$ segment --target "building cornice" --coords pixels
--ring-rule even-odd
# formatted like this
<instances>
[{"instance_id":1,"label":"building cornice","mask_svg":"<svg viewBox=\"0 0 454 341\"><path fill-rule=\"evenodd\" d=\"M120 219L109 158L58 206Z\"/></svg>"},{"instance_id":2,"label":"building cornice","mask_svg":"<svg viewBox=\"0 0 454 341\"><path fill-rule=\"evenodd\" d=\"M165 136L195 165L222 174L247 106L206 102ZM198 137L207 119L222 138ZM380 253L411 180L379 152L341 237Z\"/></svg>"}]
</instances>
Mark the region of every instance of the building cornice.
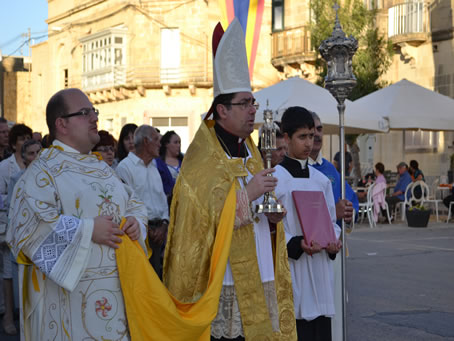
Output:
<instances>
[{"instance_id":1,"label":"building cornice","mask_svg":"<svg viewBox=\"0 0 454 341\"><path fill-rule=\"evenodd\" d=\"M56 22L89 8L97 5L103 2L108 1L106 0L92 0L85 3L71 9L59 15L47 19L46 22L49 25Z\"/></svg>"}]
</instances>

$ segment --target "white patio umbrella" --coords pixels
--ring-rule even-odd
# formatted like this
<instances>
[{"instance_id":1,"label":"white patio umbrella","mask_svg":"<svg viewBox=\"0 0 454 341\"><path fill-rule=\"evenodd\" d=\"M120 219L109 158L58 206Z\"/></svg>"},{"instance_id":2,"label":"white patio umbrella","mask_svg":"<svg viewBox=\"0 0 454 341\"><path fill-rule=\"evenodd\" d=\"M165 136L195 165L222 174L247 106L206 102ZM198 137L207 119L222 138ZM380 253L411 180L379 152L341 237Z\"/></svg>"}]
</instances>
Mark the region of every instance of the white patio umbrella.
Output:
<instances>
[{"instance_id":1,"label":"white patio umbrella","mask_svg":"<svg viewBox=\"0 0 454 341\"><path fill-rule=\"evenodd\" d=\"M388 121L390 129L412 129L435 130L454 130L454 100L448 97L427 89L405 79L385 88L376 91L353 102L366 107L371 111L378 115L382 115Z\"/></svg>"},{"instance_id":2,"label":"white patio umbrella","mask_svg":"<svg viewBox=\"0 0 454 341\"><path fill-rule=\"evenodd\" d=\"M256 115L256 123L263 123L263 117L262 113L267 107L277 113L275 120L279 121L283 113L288 107L297 106L302 106L309 110L316 112L320 117L324 126L324 132L327 134L338 134L339 115L337 109L337 102L327 90L304 79L297 77L293 77L261 90L254 93L254 96L260 104L260 108ZM356 103L346 100L345 125L345 129L347 134L363 133L388 132L387 122L378 114L369 111L368 108Z\"/></svg>"}]
</instances>

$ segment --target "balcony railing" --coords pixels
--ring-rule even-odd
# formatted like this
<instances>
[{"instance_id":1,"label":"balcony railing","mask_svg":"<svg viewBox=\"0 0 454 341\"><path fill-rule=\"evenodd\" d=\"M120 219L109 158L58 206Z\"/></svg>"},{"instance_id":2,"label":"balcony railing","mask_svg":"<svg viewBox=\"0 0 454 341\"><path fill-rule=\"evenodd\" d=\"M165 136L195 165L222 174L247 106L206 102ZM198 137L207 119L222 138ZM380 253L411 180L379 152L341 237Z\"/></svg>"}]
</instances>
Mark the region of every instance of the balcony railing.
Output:
<instances>
[{"instance_id":1,"label":"balcony railing","mask_svg":"<svg viewBox=\"0 0 454 341\"><path fill-rule=\"evenodd\" d=\"M91 91L121 86L131 87L138 86L159 86L167 84L178 85L187 85L189 84L202 85L212 84L212 72L211 67L202 64L194 65L186 65L175 68L162 68L158 65L145 65L136 66L118 66L110 67L88 72L82 74L82 86L85 91Z\"/></svg>"},{"instance_id":2,"label":"balcony railing","mask_svg":"<svg viewBox=\"0 0 454 341\"><path fill-rule=\"evenodd\" d=\"M272 35L272 59L275 59L284 57L306 57L313 58L315 55L315 51L313 50L311 45L310 30L309 26L301 26L296 28L286 29L280 32L274 32Z\"/></svg>"},{"instance_id":3,"label":"balcony railing","mask_svg":"<svg viewBox=\"0 0 454 341\"><path fill-rule=\"evenodd\" d=\"M109 88L117 86L125 85L126 81L126 68L123 66L111 66L88 72L83 73L82 78L82 86L84 90L88 91L100 89L105 88Z\"/></svg>"},{"instance_id":4,"label":"balcony railing","mask_svg":"<svg viewBox=\"0 0 454 341\"><path fill-rule=\"evenodd\" d=\"M399 35L403 35L427 33L429 25L428 24L427 8L424 6L424 2L407 2L388 8L388 37L393 37Z\"/></svg>"},{"instance_id":5,"label":"balcony railing","mask_svg":"<svg viewBox=\"0 0 454 341\"><path fill-rule=\"evenodd\" d=\"M149 65L133 66L128 68L126 78L128 83L132 84L139 83L143 85L174 84L199 84L212 83L212 68L207 65L201 64L194 65L183 65L179 67L167 68L162 68L158 65Z\"/></svg>"}]
</instances>

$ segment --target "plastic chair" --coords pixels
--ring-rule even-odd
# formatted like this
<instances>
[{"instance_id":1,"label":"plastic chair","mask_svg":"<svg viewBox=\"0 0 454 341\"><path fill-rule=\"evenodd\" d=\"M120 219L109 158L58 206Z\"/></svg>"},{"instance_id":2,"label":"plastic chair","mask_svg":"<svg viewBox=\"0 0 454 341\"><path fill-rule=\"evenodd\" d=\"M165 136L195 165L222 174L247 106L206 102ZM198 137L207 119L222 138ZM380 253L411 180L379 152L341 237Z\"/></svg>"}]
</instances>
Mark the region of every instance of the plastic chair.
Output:
<instances>
[{"instance_id":1,"label":"plastic chair","mask_svg":"<svg viewBox=\"0 0 454 341\"><path fill-rule=\"evenodd\" d=\"M387 203L385 199L384 204L385 208L388 221L389 224L391 224L391 217L390 215L388 203ZM383 193L384 198L386 198L386 194L387 188L385 187L384 186Z\"/></svg>"},{"instance_id":2,"label":"plastic chair","mask_svg":"<svg viewBox=\"0 0 454 341\"><path fill-rule=\"evenodd\" d=\"M437 193L437 189L440 183L440 179L438 178L436 178L432 183L430 187L429 200L437 199L436 197Z\"/></svg>"},{"instance_id":3,"label":"plastic chair","mask_svg":"<svg viewBox=\"0 0 454 341\"><path fill-rule=\"evenodd\" d=\"M435 206L436 216L436 221L438 222L439 221L439 217L438 204L443 201L439 199L436 199L434 195L432 197L430 194L430 190L428 185L423 181L418 181L414 184L418 183L419 186L421 186L422 192L421 204L423 205L426 202Z\"/></svg>"},{"instance_id":4,"label":"plastic chair","mask_svg":"<svg viewBox=\"0 0 454 341\"><path fill-rule=\"evenodd\" d=\"M367 194L367 199L365 203L359 203L359 214L361 218L360 218L362 223L363 219L366 214L369 221L370 228L372 228L376 227L375 220L374 222L373 215L373 210L372 193L372 189L374 185L375 184L373 184L368 187Z\"/></svg>"},{"instance_id":5,"label":"plastic chair","mask_svg":"<svg viewBox=\"0 0 454 341\"><path fill-rule=\"evenodd\" d=\"M453 204L454 206L454 201L452 201L449 203L448 214L448 215L446 223L448 223L451 217L451 209Z\"/></svg>"},{"instance_id":6,"label":"plastic chair","mask_svg":"<svg viewBox=\"0 0 454 341\"><path fill-rule=\"evenodd\" d=\"M407 206L411 206L412 198L408 198L409 191L412 194L411 189L414 184L413 182L412 182L407 185L404 195L404 201L397 203L395 208L394 215L396 218L397 221L397 213L399 208L400 208L401 216L401 221L404 222L406 218L405 215L406 208Z\"/></svg>"}]
</instances>

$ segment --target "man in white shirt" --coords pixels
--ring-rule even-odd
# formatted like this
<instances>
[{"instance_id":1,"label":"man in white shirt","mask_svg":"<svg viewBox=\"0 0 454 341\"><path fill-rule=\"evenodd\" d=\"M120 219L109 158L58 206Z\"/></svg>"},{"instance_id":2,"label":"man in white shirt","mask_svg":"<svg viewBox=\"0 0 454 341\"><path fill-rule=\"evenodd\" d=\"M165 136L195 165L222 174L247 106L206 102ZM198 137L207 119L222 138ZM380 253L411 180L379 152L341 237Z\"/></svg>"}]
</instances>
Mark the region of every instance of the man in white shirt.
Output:
<instances>
[{"instance_id":1,"label":"man in white shirt","mask_svg":"<svg viewBox=\"0 0 454 341\"><path fill-rule=\"evenodd\" d=\"M165 238L169 220L168 205L161 178L155 160L159 156L160 140L160 134L152 127L148 125L142 125L136 129L134 136L135 152L130 152L126 158L121 161L116 170L117 174L126 184L130 186L145 204L148 212L149 244L153 251L150 262L157 273L161 278L162 274L161 249Z\"/></svg>"}]
</instances>

